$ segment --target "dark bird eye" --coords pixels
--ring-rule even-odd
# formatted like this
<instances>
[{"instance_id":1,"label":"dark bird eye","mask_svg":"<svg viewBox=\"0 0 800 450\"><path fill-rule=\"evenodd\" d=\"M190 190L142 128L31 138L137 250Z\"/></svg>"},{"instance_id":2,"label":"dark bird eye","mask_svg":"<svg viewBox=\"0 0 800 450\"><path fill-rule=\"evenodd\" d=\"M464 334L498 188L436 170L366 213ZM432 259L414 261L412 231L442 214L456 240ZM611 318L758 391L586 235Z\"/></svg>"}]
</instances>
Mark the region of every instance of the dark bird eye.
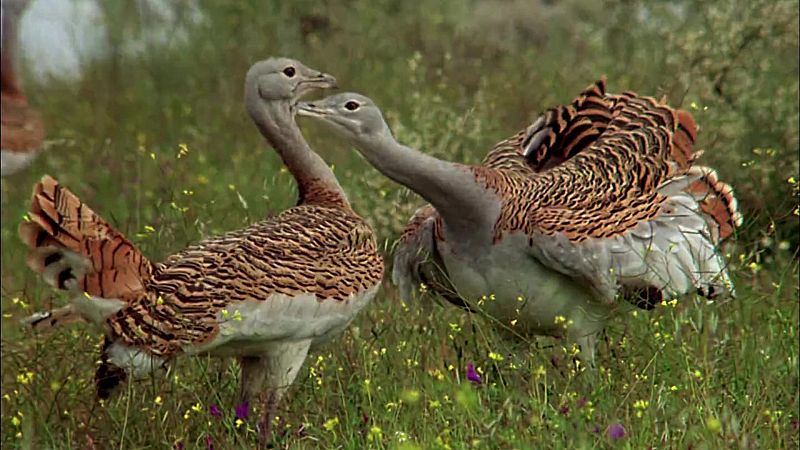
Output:
<instances>
[{"instance_id":1,"label":"dark bird eye","mask_svg":"<svg viewBox=\"0 0 800 450\"><path fill-rule=\"evenodd\" d=\"M349 101L344 105L346 109L350 111L354 111L359 108L360 104L355 101Z\"/></svg>"},{"instance_id":2,"label":"dark bird eye","mask_svg":"<svg viewBox=\"0 0 800 450\"><path fill-rule=\"evenodd\" d=\"M295 68L291 66L284 68L283 72L286 76L290 78L294 76L296 72Z\"/></svg>"}]
</instances>

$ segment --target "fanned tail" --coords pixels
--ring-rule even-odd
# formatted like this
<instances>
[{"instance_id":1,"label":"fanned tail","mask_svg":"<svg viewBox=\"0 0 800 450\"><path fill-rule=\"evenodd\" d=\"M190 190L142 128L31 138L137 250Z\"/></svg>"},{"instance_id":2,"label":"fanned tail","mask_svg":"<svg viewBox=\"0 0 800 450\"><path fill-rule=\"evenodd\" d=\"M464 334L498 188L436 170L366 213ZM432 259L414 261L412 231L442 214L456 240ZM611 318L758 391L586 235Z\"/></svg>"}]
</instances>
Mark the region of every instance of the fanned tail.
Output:
<instances>
[{"instance_id":1,"label":"fanned tail","mask_svg":"<svg viewBox=\"0 0 800 450\"><path fill-rule=\"evenodd\" d=\"M612 303L621 289L638 308L650 309L663 300L695 291L708 298L736 295L728 272L726 259L719 245L742 221L731 186L719 181L714 170L695 164L701 153L694 148L697 132L696 123L689 112L670 107L665 100L638 96L632 92L600 97L598 86L596 95L586 98L600 98L608 108L610 120L605 121L605 112L598 114L593 126L603 131L587 148L570 157L570 163L554 165L535 179L542 185L535 200L540 207L523 206L532 213L525 219L537 226L531 234L544 230L548 237L532 244L538 257L563 273L588 280L600 298ZM545 152L544 167L562 154ZM572 200L568 208L561 202L564 197ZM551 152L559 146L555 145L546 150Z\"/></svg>"},{"instance_id":2,"label":"fanned tail","mask_svg":"<svg viewBox=\"0 0 800 450\"><path fill-rule=\"evenodd\" d=\"M21 223L19 227L19 236L29 249L27 260L28 267L40 274L47 283L56 288L72 292L82 305L77 305L81 315L92 321L99 321L118 303L143 290L146 282L152 274L152 265L130 241L50 176L46 176L34 187L28 221ZM111 303L101 301L95 306L84 305L90 298L111 300ZM56 324L45 320L37 320L34 326L52 326Z\"/></svg>"},{"instance_id":3,"label":"fanned tail","mask_svg":"<svg viewBox=\"0 0 800 450\"><path fill-rule=\"evenodd\" d=\"M613 98L606 98L604 77L585 89L570 105L560 105L546 110L526 131L526 137L522 144L523 152L530 166L537 172L541 172L565 162L594 143L605 130L611 118L610 110L613 106Z\"/></svg>"}]
</instances>

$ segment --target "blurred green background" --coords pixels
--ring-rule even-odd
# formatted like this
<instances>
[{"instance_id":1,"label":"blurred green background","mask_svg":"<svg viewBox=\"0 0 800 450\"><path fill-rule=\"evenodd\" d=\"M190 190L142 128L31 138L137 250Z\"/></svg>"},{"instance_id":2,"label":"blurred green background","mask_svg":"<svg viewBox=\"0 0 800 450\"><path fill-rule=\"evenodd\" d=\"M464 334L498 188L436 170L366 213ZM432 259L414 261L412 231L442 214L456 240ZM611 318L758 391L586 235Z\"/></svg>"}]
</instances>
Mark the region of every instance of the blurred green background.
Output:
<instances>
[{"instance_id":1,"label":"blurred green background","mask_svg":"<svg viewBox=\"0 0 800 450\"><path fill-rule=\"evenodd\" d=\"M16 320L36 309L65 303L62 295L43 286L24 265L25 253L15 231L26 210L31 187L45 172L57 178L157 260L203 237L243 226L294 204L297 187L246 115L242 103L244 74L252 63L269 56L289 56L336 76L342 89L363 93L377 100L401 142L450 161L478 162L494 142L516 133L547 107L566 102L603 74L610 90L668 97L671 104L691 111L700 127L698 148L706 150L702 160L734 187L745 222L729 251L740 298L715 305L690 297L678 305L620 318L610 329L597 374L571 374L563 344L547 338L524 344L501 341L487 322L446 306L402 302L388 280L373 304L343 337L309 360L281 410L282 448L791 448L798 443L798 142L799 6L797 1L547 1L543 0L419 1L364 0L268 2L222 1L172 4L174 39L156 40L146 12L135 2L112 0L98 3L106 30L104 56L87 61L78 80L37 75L35 59L24 66L26 93L45 118L49 148L28 171L2 180L2 423L0 441L11 448L86 448L88 435L98 448L206 448L209 436L218 448L246 448L256 441L251 427L230 417L236 382L234 362L199 358L180 360L168 378L132 385L124 395L92 411L92 378L100 333L87 325L41 337L23 331ZM301 118L300 124L311 144L333 167L355 208L373 224L387 253L421 199L384 178L328 131ZM478 387L461 383L468 360L480 368L485 382ZM626 427L626 437L612 441L605 430L616 422ZM217 420L206 413L210 403L223 406L227 416Z\"/></svg>"}]
</instances>

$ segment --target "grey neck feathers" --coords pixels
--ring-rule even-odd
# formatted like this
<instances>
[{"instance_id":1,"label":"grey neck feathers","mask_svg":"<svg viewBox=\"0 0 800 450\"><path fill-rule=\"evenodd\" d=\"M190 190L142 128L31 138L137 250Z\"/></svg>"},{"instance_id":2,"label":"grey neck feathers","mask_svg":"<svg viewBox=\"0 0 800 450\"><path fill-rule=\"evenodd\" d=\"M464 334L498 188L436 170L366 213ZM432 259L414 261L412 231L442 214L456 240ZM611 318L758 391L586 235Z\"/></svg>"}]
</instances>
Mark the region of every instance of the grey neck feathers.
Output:
<instances>
[{"instance_id":1,"label":"grey neck feathers","mask_svg":"<svg viewBox=\"0 0 800 450\"><path fill-rule=\"evenodd\" d=\"M311 203L340 203L349 208L349 204L345 194L327 163L310 148L299 129L295 121L288 102L282 101L273 101L262 106L261 112L256 119L256 123L262 134L278 152L283 162L298 183L299 197L298 204Z\"/></svg>"},{"instance_id":2,"label":"grey neck feathers","mask_svg":"<svg viewBox=\"0 0 800 450\"><path fill-rule=\"evenodd\" d=\"M411 189L433 205L441 215L448 230L458 233L462 236L477 236L479 230L493 227L499 212L500 204L495 194L478 184L472 171L466 166L438 159L398 143L388 131L372 139L359 144L360 151L370 163L389 178Z\"/></svg>"}]
</instances>

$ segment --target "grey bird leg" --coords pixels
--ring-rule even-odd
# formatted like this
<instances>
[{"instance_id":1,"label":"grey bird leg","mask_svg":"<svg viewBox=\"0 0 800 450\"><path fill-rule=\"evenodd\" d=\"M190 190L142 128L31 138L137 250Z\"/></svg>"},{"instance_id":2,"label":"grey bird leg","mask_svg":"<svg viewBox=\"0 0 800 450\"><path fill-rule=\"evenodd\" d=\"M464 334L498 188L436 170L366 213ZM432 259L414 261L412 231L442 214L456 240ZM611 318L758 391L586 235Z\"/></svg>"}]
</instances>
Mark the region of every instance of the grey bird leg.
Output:
<instances>
[{"instance_id":1,"label":"grey bird leg","mask_svg":"<svg viewBox=\"0 0 800 450\"><path fill-rule=\"evenodd\" d=\"M280 401L281 396L277 389L269 392L264 400L262 407L262 413L258 423L260 446L267 449L273 438L273 420L277 411L277 407Z\"/></svg>"},{"instance_id":2,"label":"grey bird leg","mask_svg":"<svg viewBox=\"0 0 800 450\"><path fill-rule=\"evenodd\" d=\"M240 402L247 401L252 405L256 399L263 399L261 413L257 423L259 434L259 448L268 448L272 440L273 426L272 422L279 403L285 393L296 377L304 362L311 344L311 340L303 340L288 342L274 343L264 355L259 357L241 357L242 373L240 388Z\"/></svg>"},{"instance_id":3,"label":"grey bird leg","mask_svg":"<svg viewBox=\"0 0 800 450\"><path fill-rule=\"evenodd\" d=\"M252 406L259 395L264 381L265 373L262 367L264 363L260 357L254 357L248 356L239 358L239 362L241 367L240 388L239 395L239 404L247 402Z\"/></svg>"}]
</instances>

